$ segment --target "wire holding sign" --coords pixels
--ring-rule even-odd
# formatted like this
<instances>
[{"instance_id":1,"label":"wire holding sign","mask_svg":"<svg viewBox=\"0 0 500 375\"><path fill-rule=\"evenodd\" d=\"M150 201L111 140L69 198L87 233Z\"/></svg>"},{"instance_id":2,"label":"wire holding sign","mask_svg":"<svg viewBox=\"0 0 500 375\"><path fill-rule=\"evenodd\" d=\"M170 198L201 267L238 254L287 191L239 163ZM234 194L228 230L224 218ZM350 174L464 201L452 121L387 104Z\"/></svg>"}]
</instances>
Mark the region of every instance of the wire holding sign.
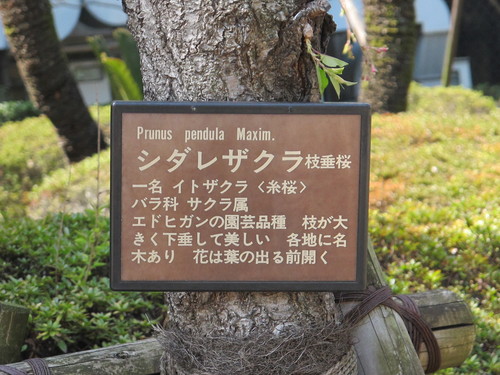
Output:
<instances>
[{"instance_id":1,"label":"wire holding sign","mask_svg":"<svg viewBox=\"0 0 500 375\"><path fill-rule=\"evenodd\" d=\"M112 113L112 287L121 290L348 290L363 288L365 267L369 145L369 109L368 105L200 103L145 103L115 102Z\"/></svg>"}]
</instances>

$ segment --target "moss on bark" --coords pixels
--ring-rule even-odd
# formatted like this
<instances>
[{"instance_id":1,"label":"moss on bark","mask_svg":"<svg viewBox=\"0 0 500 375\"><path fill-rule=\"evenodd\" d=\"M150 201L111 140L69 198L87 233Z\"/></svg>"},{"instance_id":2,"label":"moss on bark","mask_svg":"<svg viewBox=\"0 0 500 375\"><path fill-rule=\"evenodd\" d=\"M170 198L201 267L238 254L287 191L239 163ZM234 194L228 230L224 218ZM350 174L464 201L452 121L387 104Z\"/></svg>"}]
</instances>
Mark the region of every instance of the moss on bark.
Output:
<instances>
[{"instance_id":1,"label":"moss on bark","mask_svg":"<svg viewBox=\"0 0 500 375\"><path fill-rule=\"evenodd\" d=\"M413 64L416 46L417 34L418 29L415 20L415 13L413 0L364 0L365 16L367 31L367 41L369 46L374 47L388 46L388 51L382 54L378 54L369 49L367 52L377 70L376 74L372 76L370 80L362 85L361 100L370 103L374 112L398 112L405 111L407 107L407 94L413 71Z\"/></svg>"}]
</instances>

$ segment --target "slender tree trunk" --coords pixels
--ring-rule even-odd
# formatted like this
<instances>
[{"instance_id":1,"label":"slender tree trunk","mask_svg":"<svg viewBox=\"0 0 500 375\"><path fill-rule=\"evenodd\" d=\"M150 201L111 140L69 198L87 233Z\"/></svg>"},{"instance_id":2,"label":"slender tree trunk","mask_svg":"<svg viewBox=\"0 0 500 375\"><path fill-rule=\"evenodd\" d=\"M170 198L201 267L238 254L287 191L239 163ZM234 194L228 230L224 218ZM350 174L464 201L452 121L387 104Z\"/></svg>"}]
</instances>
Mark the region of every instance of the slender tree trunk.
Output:
<instances>
[{"instance_id":1,"label":"slender tree trunk","mask_svg":"<svg viewBox=\"0 0 500 375\"><path fill-rule=\"evenodd\" d=\"M313 64L303 49L303 27L307 22L315 29L317 49L327 33L333 32L334 24L326 12L329 6L327 1L284 0L268 1L228 0L211 1L195 0L123 0L124 7L129 17L129 26L136 39L140 53L145 97L149 100L178 101L280 101L301 102L319 99ZM223 335L242 338L256 332L278 332L285 327L299 327L335 320L333 293L273 293L185 292L166 294L170 323L183 332L201 336ZM171 364L167 352L163 364L163 372L185 374L184 370Z\"/></svg>"},{"instance_id":2,"label":"slender tree trunk","mask_svg":"<svg viewBox=\"0 0 500 375\"><path fill-rule=\"evenodd\" d=\"M91 117L78 90L76 83L70 72L66 59L62 52L52 19L51 6L49 0L0 0L0 11L5 28L11 51L17 62L18 68L31 100L54 124L63 143L64 150L70 161L75 162L80 160L97 152L98 127ZM100 148L104 150L107 146L101 136Z\"/></svg>"},{"instance_id":3,"label":"slender tree trunk","mask_svg":"<svg viewBox=\"0 0 500 375\"><path fill-rule=\"evenodd\" d=\"M382 54L378 54L372 49L368 48L365 52L378 72L371 76L369 81L365 82L362 87L360 100L371 104L373 112L398 112L405 111L407 107L407 96L409 85L412 79L414 58L415 54L417 35L417 30L415 18L414 0L364 0L364 9L367 37L367 42L370 47L388 47L388 51Z\"/></svg>"}]
</instances>

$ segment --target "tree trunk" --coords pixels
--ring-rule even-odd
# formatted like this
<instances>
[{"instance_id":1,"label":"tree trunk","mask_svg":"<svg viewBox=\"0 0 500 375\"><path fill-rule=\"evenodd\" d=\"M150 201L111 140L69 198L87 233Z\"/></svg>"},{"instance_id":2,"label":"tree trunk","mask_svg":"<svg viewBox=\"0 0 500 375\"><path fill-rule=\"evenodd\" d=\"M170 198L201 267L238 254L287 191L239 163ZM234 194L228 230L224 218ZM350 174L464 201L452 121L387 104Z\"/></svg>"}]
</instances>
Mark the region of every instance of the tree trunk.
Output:
<instances>
[{"instance_id":1,"label":"tree trunk","mask_svg":"<svg viewBox=\"0 0 500 375\"><path fill-rule=\"evenodd\" d=\"M321 10L330 6L327 0L309 1L305 0L253 1L243 0L195 1L124 0L124 5L129 17L129 26L137 41L140 49L145 98L149 100L190 101L224 100L237 101L311 101L320 99L313 87L317 86L311 59L304 53L302 27L307 20L315 27L320 40L322 32L327 37L334 29L333 21L323 23L325 13Z\"/></svg>"},{"instance_id":2,"label":"tree trunk","mask_svg":"<svg viewBox=\"0 0 500 375\"><path fill-rule=\"evenodd\" d=\"M414 57L416 48L417 32L415 17L414 0L364 0L364 9L368 47L364 52L369 60L377 70L376 74L364 73L366 76L370 75L370 79L362 85L360 101L370 103L374 112L398 112L405 111L407 107L407 96L409 85L412 79ZM374 47L388 47L388 51L380 54L375 52ZM371 69L371 64L366 64L367 69Z\"/></svg>"},{"instance_id":3,"label":"tree trunk","mask_svg":"<svg viewBox=\"0 0 500 375\"><path fill-rule=\"evenodd\" d=\"M56 128L63 143L64 150L70 161L75 162L80 160L97 152L99 129L91 117L82 99L63 53L54 27L49 0L0 0L0 11L5 28L11 51L17 62L18 69L31 99L52 122ZM103 149L107 147L102 136L99 147Z\"/></svg>"},{"instance_id":4,"label":"tree trunk","mask_svg":"<svg viewBox=\"0 0 500 375\"><path fill-rule=\"evenodd\" d=\"M280 101L301 102L319 100L314 67L303 46L303 27L308 22L315 31L316 49L334 29L334 24L326 12L329 6L328 1L280 0L270 2L241 0L198 1L190 0L123 0L124 7L129 17L129 26L136 39L140 53L145 97L149 100L176 101ZM246 337L257 332L279 332L291 327L300 327L335 321L334 297L332 293L257 293L201 292L166 293L166 300L170 310L169 323L184 333L201 337L216 336ZM185 374L185 370L173 364L167 352L162 367L162 372Z\"/></svg>"}]
</instances>

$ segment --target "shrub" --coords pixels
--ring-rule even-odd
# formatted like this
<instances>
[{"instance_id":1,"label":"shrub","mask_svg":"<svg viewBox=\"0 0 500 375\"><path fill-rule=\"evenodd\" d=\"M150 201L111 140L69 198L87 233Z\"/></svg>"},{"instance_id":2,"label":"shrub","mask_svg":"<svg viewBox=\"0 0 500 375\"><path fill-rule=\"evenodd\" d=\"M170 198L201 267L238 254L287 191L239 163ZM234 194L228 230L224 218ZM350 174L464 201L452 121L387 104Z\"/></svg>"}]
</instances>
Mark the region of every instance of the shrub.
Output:
<instances>
[{"instance_id":1,"label":"shrub","mask_svg":"<svg viewBox=\"0 0 500 375\"><path fill-rule=\"evenodd\" d=\"M48 356L137 340L151 335L151 324L146 317L157 318L162 315L163 298L161 293L127 293L110 291L108 275L109 237L109 222L107 218L96 215L96 211L87 211L81 214L69 215L50 215L42 220L22 219L5 219L0 226L0 300L19 304L30 308L32 313L30 322L29 337L23 353L25 357L33 355Z\"/></svg>"},{"instance_id":2,"label":"shrub","mask_svg":"<svg viewBox=\"0 0 500 375\"><path fill-rule=\"evenodd\" d=\"M57 132L49 120L45 117L31 118L18 122L7 123L0 128L0 217L4 215L20 217L26 214L26 207L30 204L30 200L34 198L33 213L43 212L49 209L53 212L60 211L62 206L61 202L67 195L61 194L68 185L68 181L74 181L75 194L86 194L81 200L95 204L96 200L92 200L89 194L92 188L91 176L95 180L96 173L87 176L86 173L97 169L97 157L94 157L95 166L89 166L88 158L81 163L70 166L60 146ZM93 117L98 119L106 137L109 137L110 106L94 106L89 109ZM103 154L105 159L102 163L103 186L109 186L109 154ZM49 191L43 187L36 189L37 193L31 196L29 191L40 184L50 187L54 187L54 191ZM79 191L75 183L84 183L84 185ZM72 175L71 171L75 171L75 179L68 179ZM69 194L69 199L79 199L74 195ZM86 208L94 207L89 203Z\"/></svg>"},{"instance_id":3,"label":"shrub","mask_svg":"<svg viewBox=\"0 0 500 375\"><path fill-rule=\"evenodd\" d=\"M413 82L410 87L408 101L408 105L409 111L415 111L442 114L482 114L486 114L490 113L496 109L496 105L494 99L484 95L480 92L467 89L460 86L442 87L426 87Z\"/></svg>"},{"instance_id":4,"label":"shrub","mask_svg":"<svg viewBox=\"0 0 500 375\"><path fill-rule=\"evenodd\" d=\"M79 163L72 165L68 165L54 171L45 177L38 185L34 186L32 192L28 193L29 201L28 213L30 217L41 218L48 213L56 213L61 211L74 213L79 212L83 212L87 209L92 208L103 208L109 206L110 192L110 151L108 149L100 153L85 159ZM99 196L97 191L99 188Z\"/></svg>"},{"instance_id":5,"label":"shrub","mask_svg":"<svg viewBox=\"0 0 500 375\"><path fill-rule=\"evenodd\" d=\"M500 85L496 84L482 83L475 86L475 90L477 90L483 93L483 95L489 96L493 98L497 103L499 106L500 104Z\"/></svg>"},{"instance_id":6,"label":"shrub","mask_svg":"<svg viewBox=\"0 0 500 375\"><path fill-rule=\"evenodd\" d=\"M39 116L40 114L39 110L35 108L33 104L29 101L9 101L5 102L0 102L0 125L6 122L13 121L19 121L24 119L28 117Z\"/></svg>"},{"instance_id":7,"label":"shrub","mask_svg":"<svg viewBox=\"0 0 500 375\"><path fill-rule=\"evenodd\" d=\"M48 173L64 165L66 160L63 152L59 145L57 133L48 119L44 117L26 119L20 122L11 122L0 127L0 215L22 215L28 202L26 193Z\"/></svg>"},{"instance_id":8,"label":"shrub","mask_svg":"<svg viewBox=\"0 0 500 375\"><path fill-rule=\"evenodd\" d=\"M71 165L67 163L48 173L32 187L31 191L26 193L28 207L27 212L30 217L41 218L48 213L69 212L73 213L82 212L87 209L104 208L109 206L110 190L110 150L108 149L100 153L87 158L78 163ZM109 124L110 116L110 106L93 106L89 108L93 117L97 119L105 136L109 139L110 128ZM99 197L97 192L99 187Z\"/></svg>"}]
</instances>

